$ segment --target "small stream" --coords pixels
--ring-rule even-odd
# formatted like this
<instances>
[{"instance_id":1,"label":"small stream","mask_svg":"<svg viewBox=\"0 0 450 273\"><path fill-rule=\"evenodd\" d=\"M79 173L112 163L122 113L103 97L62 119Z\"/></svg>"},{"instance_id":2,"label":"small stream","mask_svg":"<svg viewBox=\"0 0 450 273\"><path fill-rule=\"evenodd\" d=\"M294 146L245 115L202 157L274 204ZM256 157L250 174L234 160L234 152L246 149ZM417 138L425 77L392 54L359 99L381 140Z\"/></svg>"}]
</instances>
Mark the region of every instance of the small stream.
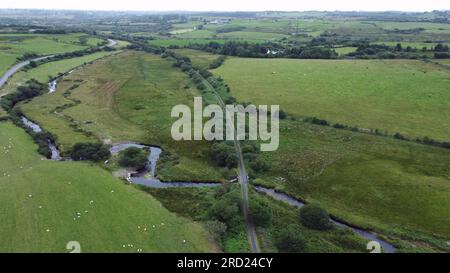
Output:
<instances>
[{"instance_id":1,"label":"small stream","mask_svg":"<svg viewBox=\"0 0 450 273\"><path fill-rule=\"evenodd\" d=\"M25 117L23 115L21 118L22 122L25 126L29 128L35 133L40 133L43 131L41 127L37 124L32 122ZM51 160L57 161L62 159L60 155L60 153L55 144L49 139L47 139L49 147L49 150L50 148L52 154L51 156Z\"/></svg>"},{"instance_id":2,"label":"small stream","mask_svg":"<svg viewBox=\"0 0 450 273\"><path fill-rule=\"evenodd\" d=\"M54 93L56 91L57 87L58 79L56 79L48 83L48 93Z\"/></svg>"},{"instance_id":3,"label":"small stream","mask_svg":"<svg viewBox=\"0 0 450 273\"><path fill-rule=\"evenodd\" d=\"M223 185L220 183L207 183L185 182L163 182L156 178L156 172L157 162L159 159L162 152L162 148L133 143L125 143L123 144L114 145L110 150L111 154L117 154L122 151L128 148L133 147L143 149L148 149L150 152L147 165L146 170L134 175L130 175L127 179L130 183L146 186L148 187L161 189L168 188L182 188L205 187L217 187Z\"/></svg>"},{"instance_id":4,"label":"small stream","mask_svg":"<svg viewBox=\"0 0 450 273\"><path fill-rule=\"evenodd\" d=\"M379 238L378 234L369 232L355 227L350 226L342 222L332 219L332 222L338 226L350 229L362 237L371 241L375 241L379 243L384 251L384 252L389 253L395 253L396 249L393 245ZM286 203L297 208L301 208L305 206L305 203L288 195L278 192L273 189L269 189L261 186L256 186L255 188L257 192L263 193L275 199Z\"/></svg>"},{"instance_id":5,"label":"small stream","mask_svg":"<svg viewBox=\"0 0 450 273\"><path fill-rule=\"evenodd\" d=\"M217 187L223 184L220 183L207 183L185 182L163 182L156 178L156 172L157 162L159 159L162 152L162 148L133 143L122 143L111 147L110 150L111 154L117 154L124 150L131 147L135 147L141 149L148 149L150 153L149 152L148 162L145 170L134 175L130 175L127 179L130 183L136 184L158 189L175 188ZM393 245L379 238L378 234L369 232L355 227L350 226L342 222L332 219L332 222L338 226L350 229L365 239L378 242L386 253L395 253L396 249ZM277 200L281 201L298 208L305 206L305 203L288 195L278 192L273 189L266 188L261 186L256 186L255 188L257 192L265 194ZM21 119L23 124L35 133L41 133L43 130L39 125L22 116ZM62 159L59 151L54 143L48 138L48 144L52 153L51 160L58 161ZM49 83L49 93L55 92L58 78Z\"/></svg>"}]
</instances>

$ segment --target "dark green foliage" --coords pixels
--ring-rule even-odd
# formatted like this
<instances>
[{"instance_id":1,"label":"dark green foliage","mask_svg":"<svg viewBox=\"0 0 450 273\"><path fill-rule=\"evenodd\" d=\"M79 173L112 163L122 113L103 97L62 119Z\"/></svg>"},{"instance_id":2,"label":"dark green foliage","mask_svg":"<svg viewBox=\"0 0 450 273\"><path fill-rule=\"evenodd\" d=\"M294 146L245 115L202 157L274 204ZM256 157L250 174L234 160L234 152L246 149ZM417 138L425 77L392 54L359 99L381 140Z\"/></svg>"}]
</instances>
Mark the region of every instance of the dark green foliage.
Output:
<instances>
[{"instance_id":1,"label":"dark green foliage","mask_svg":"<svg viewBox=\"0 0 450 273\"><path fill-rule=\"evenodd\" d=\"M262 199L251 199L250 204L250 211L253 218L255 224L259 226L265 227L268 226L271 221L272 216L270 207L268 203Z\"/></svg>"},{"instance_id":2,"label":"dark green foliage","mask_svg":"<svg viewBox=\"0 0 450 273\"><path fill-rule=\"evenodd\" d=\"M250 167L256 172L264 172L269 170L269 166L268 165L262 158L258 157L254 159L250 162Z\"/></svg>"},{"instance_id":3,"label":"dark green foliage","mask_svg":"<svg viewBox=\"0 0 450 273\"><path fill-rule=\"evenodd\" d=\"M109 159L111 156L111 154L109 150L109 146L101 144L102 143L78 143L73 146L73 147L70 153L71 158L76 161L89 160L96 162Z\"/></svg>"},{"instance_id":4,"label":"dark green foliage","mask_svg":"<svg viewBox=\"0 0 450 273\"><path fill-rule=\"evenodd\" d=\"M449 51L449 47L446 45L444 45L440 43L439 44L438 43L434 49L435 52L447 52Z\"/></svg>"},{"instance_id":5,"label":"dark green foliage","mask_svg":"<svg viewBox=\"0 0 450 273\"><path fill-rule=\"evenodd\" d=\"M225 56L221 56L219 57L214 61L210 64L209 68L211 69L215 69L221 66L224 62L226 58Z\"/></svg>"},{"instance_id":6,"label":"dark green foliage","mask_svg":"<svg viewBox=\"0 0 450 273\"><path fill-rule=\"evenodd\" d=\"M214 157L216 161L216 162L219 166L224 167L232 168L236 167L238 162L236 153L235 149L233 145L226 142L221 142L213 145L212 149Z\"/></svg>"},{"instance_id":7,"label":"dark green foliage","mask_svg":"<svg viewBox=\"0 0 450 273\"><path fill-rule=\"evenodd\" d=\"M309 228L317 230L327 230L332 228L332 223L331 223L329 214L323 209L320 207L316 205L307 205L300 209L300 220L303 225Z\"/></svg>"},{"instance_id":8,"label":"dark green foliage","mask_svg":"<svg viewBox=\"0 0 450 273\"><path fill-rule=\"evenodd\" d=\"M5 110L10 111L18 102L27 100L45 93L46 89L45 85L33 79L27 82L25 86L19 86L16 92L7 95L3 97L1 101L1 105Z\"/></svg>"},{"instance_id":9,"label":"dark green foliage","mask_svg":"<svg viewBox=\"0 0 450 273\"><path fill-rule=\"evenodd\" d=\"M315 118L317 117L310 117L312 118L307 118L303 121L307 122L317 125L325 126L329 126L330 125L328 121L321 119Z\"/></svg>"},{"instance_id":10,"label":"dark green foliage","mask_svg":"<svg viewBox=\"0 0 450 273\"><path fill-rule=\"evenodd\" d=\"M148 153L147 153L142 149L134 147L131 147L121 152L119 156L119 165L123 167L129 167L133 168L142 169L147 165L148 161Z\"/></svg>"},{"instance_id":11,"label":"dark green foliage","mask_svg":"<svg viewBox=\"0 0 450 273\"><path fill-rule=\"evenodd\" d=\"M275 243L276 246L280 252L295 253L300 253L304 251L306 245L305 240L303 236L299 230L293 225L289 225L280 231L276 234Z\"/></svg>"}]
</instances>

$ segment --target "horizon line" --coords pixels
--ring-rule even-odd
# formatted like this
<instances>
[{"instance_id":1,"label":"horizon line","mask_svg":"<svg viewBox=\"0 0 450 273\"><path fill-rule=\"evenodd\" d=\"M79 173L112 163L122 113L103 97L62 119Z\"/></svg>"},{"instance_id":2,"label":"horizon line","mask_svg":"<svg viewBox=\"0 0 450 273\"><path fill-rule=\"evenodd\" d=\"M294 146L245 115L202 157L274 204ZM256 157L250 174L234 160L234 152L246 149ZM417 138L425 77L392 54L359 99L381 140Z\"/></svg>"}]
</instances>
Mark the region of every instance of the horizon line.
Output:
<instances>
[{"instance_id":1,"label":"horizon line","mask_svg":"<svg viewBox=\"0 0 450 273\"><path fill-rule=\"evenodd\" d=\"M339 9L331 10L202 10L152 10L123 10L119 9L115 10L88 9L75 9L45 8L0 8L0 10L28 10L51 11L71 11L110 12L156 12L176 12L180 13L181 12L200 13L205 12L216 13L223 12L227 13L248 12L262 13L265 12L362 12L373 13L382 12L415 13L436 12L434 11L445 12L449 12L450 9L443 9L421 10L412 11L402 10L337 10Z\"/></svg>"}]
</instances>

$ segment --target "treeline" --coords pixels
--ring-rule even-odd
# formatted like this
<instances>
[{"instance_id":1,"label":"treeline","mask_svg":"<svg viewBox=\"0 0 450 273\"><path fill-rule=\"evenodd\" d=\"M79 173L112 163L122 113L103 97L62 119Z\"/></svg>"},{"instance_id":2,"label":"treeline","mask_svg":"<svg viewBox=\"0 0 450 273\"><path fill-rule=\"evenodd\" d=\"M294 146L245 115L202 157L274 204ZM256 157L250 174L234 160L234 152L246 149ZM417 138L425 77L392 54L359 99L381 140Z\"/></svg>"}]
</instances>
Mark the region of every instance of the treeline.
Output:
<instances>
[{"instance_id":1,"label":"treeline","mask_svg":"<svg viewBox=\"0 0 450 273\"><path fill-rule=\"evenodd\" d=\"M410 141L426 145L430 145L447 149L450 149L450 142L444 142L435 140L428 137L418 138L410 138L403 135L399 133L391 134L385 131L377 129L368 129L360 128L356 126L351 126L340 124L341 123L332 124L326 120L313 117L308 117L303 119L303 121L309 123L322 126L328 126L337 129L349 130L355 132L366 133L375 135L388 137L392 137L399 140Z\"/></svg>"},{"instance_id":2,"label":"treeline","mask_svg":"<svg viewBox=\"0 0 450 273\"><path fill-rule=\"evenodd\" d=\"M310 59L335 59L338 55L332 48L319 46L310 46L306 45L298 46L289 46L273 43L254 44L252 43L237 41L228 41L222 44L215 42L211 42L207 44L192 44L188 46L189 48L206 51L215 54L231 56L257 58L287 58Z\"/></svg>"},{"instance_id":3,"label":"treeline","mask_svg":"<svg viewBox=\"0 0 450 273\"><path fill-rule=\"evenodd\" d=\"M431 49L424 47L421 49L414 48L410 46L404 47L399 43L395 46L390 46L383 44L377 44L363 43L359 44L357 50L346 55L348 56L363 59L375 58L382 59L409 59L426 58L430 57L426 53L433 52L435 58L449 58L450 56L448 52L449 51L449 47L440 43Z\"/></svg>"},{"instance_id":4,"label":"treeline","mask_svg":"<svg viewBox=\"0 0 450 273\"><path fill-rule=\"evenodd\" d=\"M116 49L109 47L102 47L98 46L100 47L91 48L87 48L87 49L70 52L58 54L52 56L48 58L43 59L37 62L31 61L29 65L28 65L23 69L26 71L30 69L32 69L40 65L47 63L66 59L77 58L92 54L103 51L116 51ZM24 54L23 58L34 58L38 57L34 54L30 54L26 56Z\"/></svg>"},{"instance_id":5,"label":"treeline","mask_svg":"<svg viewBox=\"0 0 450 273\"><path fill-rule=\"evenodd\" d=\"M46 89L46 85L39 82L34 79L30 79L32 80L27 81L25 86L19 86L15 92L6 95L1 99L0 104L2 108L9 112L10 112L17 103L23 101L36 97L45 93Z\"/></svg>"}]
</instances>

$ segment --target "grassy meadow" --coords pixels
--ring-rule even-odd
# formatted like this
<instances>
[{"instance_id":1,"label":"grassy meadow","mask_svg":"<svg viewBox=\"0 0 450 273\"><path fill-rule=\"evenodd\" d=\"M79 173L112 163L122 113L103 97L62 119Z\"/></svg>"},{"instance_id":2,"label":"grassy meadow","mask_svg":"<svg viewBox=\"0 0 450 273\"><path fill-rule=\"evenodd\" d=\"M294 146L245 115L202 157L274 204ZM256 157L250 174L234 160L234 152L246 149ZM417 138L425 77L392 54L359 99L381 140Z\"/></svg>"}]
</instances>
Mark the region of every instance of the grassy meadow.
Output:
<instances>
[{"instance_id":1,"label":"grassy meadow","mask_svg":"<svg viewBox=\"0 0 450 273\"><path fill-rule=\"evenodd\" d=\"M280 149L273 153L262 153L270 166L270 171L260 176L255 182L276 188L310 202L318 202L329 210L332 214L345 221L364 228L375 229L384 233L404 238L408 241L424 239L432 245L448 249L445 242L450 238L448 212L450 208L450 155L448 150L376 136L308 124L298 121L282 121L280 131ZM410 249L412 246L403 246Z\"/></svg>"},{"instance_id":2,"label":"grassy meadow","mask_svg":"<svg viewBox=\"0 0 450 273\"><path fill-rule=\"evenodd\" d=\"M157 56L138 52L126 52L103 59L83 69L73 73L62 81L55 93L41 96L28 103L20 106L26 115L57 136L57 145L64 151L68 151L72 145L78 142L84 142L101 141L105 143L115 143L131 141L161 146L171 152L178 157L177 163L169 166L159 172L160 177L166 180L185 181L219 181L223 179L219 169L211 163L208 156L210 146L203 142L173 142L170 131L173 120L170 114L173 106L180 104L193 105L193 96L197 95L197 90L187 87L187 77L177 69L172 68L171 63Z\"/></svg>"},{"instance_id":3,"label":"grassy meadow","mask_svg":"<svg viewBox=\"0 0 450 273\"><path fill-rule=\"evenodd\" d=\"M79 241L82 252L151 252L214 252L218 249L206 231L198 224L170 213L155 199L149 195L112 177L109 173L96 166L85 163L65 162L54 162L41 159L35 151L37 147L23 130L9 123L0 123L1 170L0 179L0 228L2 232L0 239L0 252L69 252L65 245L70 241Z\"/></svg>"},{"instance_id":4,"label":"grassy meadow","mask_svg":"<svg viewBox=\"0 0 450 273\"><path fill-rule=\"evenodd\" d=\"M450 100L448 70L434 64L408 60L312 60L228 58L223 66L213 71L216 75L221 76L230 87L233 95L240 101L250 101L256 104L279 104L284 111L296 116L317 117L331 122L371 129L378 129L393 134L397 132L410 137L429 137L440 140L449 140L450 130Z\"/></svg>"},{"instance_id":5,"label":"grassy meadow","mask_svg":"<svg viewBox=\"0 0 450 273\"><path fill-rule=\"evenodd\" d=\"M0 90L0 95L10 93L15 91L18 86L25 84L28 80L35 79L45 84L48 80L57 76L61 73L65 73L72 69L82 65L93 61L106 56L113 54L115 52L104 52L100 52L76 58L66 59L61 60L47 63L40 65L36 68L25 71L19 71L12 77L8 81Z\"/></svg>"},{"instance_id":6,"label":"grassy meadow","mask_svg":"<svg viewBox=\"0 0 450 273\"><path fill-rule=\"evenodd\" d=\"M208 69L210 64L214 62L219 56L207 52L185 48L183 49L179 49L171 50L179 54L190 58L193 66L202 69Z\"/></svg>"},{"instance_id":7,"label":"grassy meadow","mask_svg":"<svg viewBox=\"0 0 450 273\"><path fill-rule=\"evenodd\" d=\"M91 46L95 46L103 40L94 37L88 36L85 34L79 33L77 34L45 35L31 34L0 34L0 57L2 61L0 65L0 74L2 74L16 62L16 58L21 56L26 53L32 53L40 55L48 55L81 50ZM80 41L80 37L86 37L86 42L84 45Z\"/></svg>"}]
</instances>

